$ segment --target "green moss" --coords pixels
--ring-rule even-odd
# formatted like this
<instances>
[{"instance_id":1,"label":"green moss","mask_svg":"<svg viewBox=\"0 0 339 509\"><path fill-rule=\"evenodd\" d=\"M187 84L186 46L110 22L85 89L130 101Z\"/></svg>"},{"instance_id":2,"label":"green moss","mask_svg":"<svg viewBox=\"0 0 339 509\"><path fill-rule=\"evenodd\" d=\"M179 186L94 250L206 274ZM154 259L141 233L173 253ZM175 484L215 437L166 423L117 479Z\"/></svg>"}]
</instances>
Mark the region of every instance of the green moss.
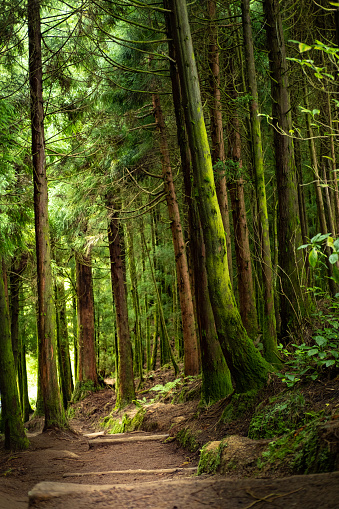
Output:
<instances>
[{"instance_id":1,"label":"green moss","mask_svg":"<svg viewBox=\"0 0 339 509\"><path fill-rule=\"evenodd\" d=\"M258 390L252 390L245 393L235 394L233 395L231 400L223 412L220 420L222 423L229 422L238 418L245 414L254 407L257 399Z\"/></svg>"},{"instance_id":2,"label":"green moss","mask_svg":"<svg viewBox=\"0 0 339 509\"><path fill-rule=\"evenodd\" d=\"M102 422L101 421L101 426L108 430L110 434L124 433L129 432L140 429L143 422L144 416L146 412L146 408L140 408L136 414L132 417L126 413L122 415L116 417L112 416L106 416Z\"/></svg>"},{"instance_id":3,"label":"green moss","mask_svg":"<svg viewBox=\"0 0 339 509\"><path fill-rule=\"evenodd\" d=\"M323 419L318 418L298 430L289 432L275 441L270 443L268 449L262 453L262 457L258 461L258 467L261 469L273 464L276 469L280 467L287 468L290 474L307 474L333 471L336 467L336 452L331 450L326 442L320 439L319 430L319 425L323 423Z\"/></svg>"},{"instance_id":4,"label":"green moss","mask_svg":"<svg viewBox=\"0 0 339 509\"><path fill-rule=\"evenodd\" d=\"M188 449L193 452L197 451L198 450L200 446L191 430L189 428L185 428L181 430L180 430L176 436L177 441L184 447Z\"/></svg>"},{"instance_id":5,"label":"green moss","mask_svg":"<svg viewBox=\"0 0 339 509\"><path fill-rule=\"evenodd\" d=\"M89 380L85 381L78 381L75 388L72 397L72 401L70 402L74 403L82 400L87 397L90 393L91 393L96 391L100 389L94 385L93 381Z\"/></svg>"},{"instance_id":6,"label":"green moss","mask_svg":"<svg viewBox=\"0 0 339 509\"><path fill-rule=\"evenodd\" d=\"M227 447L227 442L224 440L218 443L216 442L205 444L201 450L200 458L197 473L199 476L203 473L214 474L217 472L221 462L222 453L225 447Z\"/></svg>"},{"instance_id":7,"label":"green moss","mask_svg":"<svg viewBox=\"0 0 339 509\"><path fill-rule=\"evenodd\" d=\"M305 413L306 405L304 397L298 393L283 394L269 400L269 404L264 406L259 405L251 421L248 434L248 437L253 439L268 438L272 438L289 432L295 429L300 425L304 424L308 420L308 414Z\"/></svg>"}]
</instances>

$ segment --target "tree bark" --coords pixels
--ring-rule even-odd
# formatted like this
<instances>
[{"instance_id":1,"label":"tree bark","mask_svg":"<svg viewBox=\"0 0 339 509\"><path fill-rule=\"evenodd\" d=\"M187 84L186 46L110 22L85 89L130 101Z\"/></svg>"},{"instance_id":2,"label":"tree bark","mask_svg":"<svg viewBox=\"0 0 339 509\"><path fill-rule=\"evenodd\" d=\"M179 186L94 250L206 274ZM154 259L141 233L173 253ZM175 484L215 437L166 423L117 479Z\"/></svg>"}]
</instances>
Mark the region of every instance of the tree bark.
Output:
<instances>
[{"instance_id":1,"label":"tree bark","mask_svg":"<svg viewBox=\"0 0 339 509\"><path fill-rule=\"evenodd\" d=\"M108 233L108 237L110 257L112 288L116 311L116 316L118 336L118 371L117 375L118 383L118 389L116 407L121 408L132 402L135 398L135 392L133 370L132 350L129 327L127 301L124 271L124 265L122 255L118 216L115 211L109 218ZM114 208L114 202L112 198L108 196L106 205L110 208Z\"/></svg>"},{"instance_id":2,"label":"tree bark","mask_svg":"<svg viewBox=\"0 0 339 509\"><path fill-rule=\"evenodd\" d=\"M174 185L167 140L165 130L165 125L160 104L160 99L157 94L153 94L152 99L156 123L160 134L160 147L162 158L162 172L166 194L166 198L171 227L176 266L177 278L183 330L184 352L184 366L185 376L191 375L195 375L199 373L199 360L194 311L188 267L179 209Z\"/></svg>"},{"instance_id":3,"label":"tree bark","mask_svg":"<svg viewBox=\"0 0 339 509\"><path fill-rule=\"evenodd\" d=\"M264 291L263 347L263 352L265 357L269 362L276 363L278 354L277 347L277 338L274 299L274 283L270 242L269 224L267 206L265 179L264 160L262 146L261 128L259 116L259 112L258 95L254 54L253 39L250 14L250 0L242 0L242 20L244 41L245 57L247 69L248 92L251 96L250 105L250 115L252 142L252 153L255 178L256 194L260 229L261 267Z\"/></svg>"},{"instance_id":4,"label":"tree bark","mask_svg":"<svg viewBox=\"0 0 339 509\"><path fill-rule=\"evenodd\" d=\"M19 398L15 365L11 341L8 306L6 298L2 270L2 260L0 260L0 349L1 353L0 358L0 380L2 425L5 433L5 448L12 450L23 450L28 448L29 442L26 437L21 415L21 410Z\"/></svg>"},{"instance_id":5,"label":"tree bark","mask_svg":"<svg viewBox=\"0 0 339 509\"><path fill-rule=\"evenodd\" d=\"M55 287L56 299L57 327L58 359L59 357L59 372L60 384L62 392L64 408L67 409L68 404L71 400L74 387L73 384L69 347L68 330L67 324L66 301L64 281L56 281Z\"/></svg>"},{"instance_id":6,"label":"tree bark","mask_svg":"<svg viewBox=\"0 0 339 509\"><path fill-rule=\"evenodd\" d=\"M36 247L38 291L38 335L40 344L39 351L39 365L42 395L44 403L45 421L44 430L53 427L63 427L65 423L65 415L63 410L57 378L54 310L53 297L53 286L51 268L51 255L48 216L48 197L45 152L42 74L41 39L40 16L40 0L28 0L29 69L31 112L32 142L33 180L34 188L34 204Z\"/></svg>"},{"instance_id":7,"label":"tree bark","mask_svg":"<svg viewBox=\"0 0 339 509\"><path fill-rule=\"evenodd\" d=\"M303 259L301 251L296 250L302 243L299 213L293 146L292 140L288 134L292 128L291 121L291 108L289 91L288 68L287 64L283 29L279 6L279 0L264 0L264 9L266 20L267 46L268 44L271 76L271 91L273 103L272 108L273 125L278 203L278 232L279 252L280 310L282 333L286 333L289 324L302 315L305 309L301 288L302 284L301 279L303 263Z\"/></svg>"},{"instance_id":8,"label":"tree bark","mask_svg":"<svg viewBox=\"0 0 339 509\"><path fill-rule=\"evenodd\" d=\"M94 324L94 308L93 285L92 277L91 258L90 254L82 255L78 253L76 257L76 273L77 295L78 338L78 376L77 387L75 391L76 394L83 384L87 382L91 382L95 388L98 384L96 362Z\"/></svg>"},{"instance_id":9,"label":"tree bark","mask_svg":"<svg viewBox=\"0 0 339 509\"><path fill-rule=\"evenodd\" d=\"M252 273L252 268L247 220L244 191L244 181L241 175L242 167L240 129L237 113L234 110L233 117L229 123L229 158L238 165L233 173L234 173L233 181L229 182L229 187L231 200L235 243L235 249L237 265L237 274L239 301L239 309L243 324L248 334L252 339L256 338L258 331L258 327L255 296Z\"/></svg>"},{"instance_id":10,"label":"tree bark","mask_svg":"<svg viewBox=\"0 0 339 509\"><path fill-rule=\"evenodd\" d=\"M210 71L209 82L209 86L212 97L212 101L210 109L212 150L211 148L212 166L216 165L219 169L215 169L216 181L216 191L226 237L228 264L231 283L233 279L232 259L231 236L227 190L227 185L225 171L225 156L224 137L222 119L222 111L220 85L220 69L219 60L218 29L215 22L216 12L216 0L208 0L208 14L210 19L208 55Z\"/></svg>"},{"instance_id":11,"label":"tree bark","mask_svg":"<svg viewBox=\"0 0 339 509\"><path fill-rule=\"evenodd\" d=\"M269 367L248 337L241 321L232 289L228 268L226 240L215 187L212 164L206 129L204 121L199 83L188 19L186 3L179 0L172 0L170 5L173 16L173 34L182 89L187 132L192 159L193 175L199 198L199 212L201 220L206 251L206 264L209 293L219 341L227 363L235 381L237 391L241 392L259 388L265 384Z\"/></svg>"}]
</instances>

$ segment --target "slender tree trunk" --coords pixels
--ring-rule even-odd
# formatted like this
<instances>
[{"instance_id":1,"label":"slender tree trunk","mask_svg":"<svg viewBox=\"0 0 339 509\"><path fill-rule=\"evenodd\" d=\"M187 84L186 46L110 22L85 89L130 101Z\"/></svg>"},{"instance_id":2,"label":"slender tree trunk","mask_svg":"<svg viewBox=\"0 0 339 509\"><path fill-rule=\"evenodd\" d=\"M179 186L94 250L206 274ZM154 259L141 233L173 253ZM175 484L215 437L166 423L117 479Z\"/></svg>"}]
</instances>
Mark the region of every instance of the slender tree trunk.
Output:
<instances>
[{"instance_id":1,"label":"slender tree trunk","mask_svg":"<svg viewBox=\"0 0 339 509\"><path fill-rule=\"evenodd\" d=\"M330 233L328 231L325 210L319 173L319 169L317 153L314 138L310 114L306 113L307 135L308 133L310 153L314 175L314 186L316 198L318 217L322 234ZM332 278L333 272L332 264L329 262L328 258L331 253L330 247L326 247L327 256L326 257L326 262L328 274L328 282L331 294L333 298L336 293L336 285ZM309 108L307 96L308 92L305 86L305 100L306 108Z\"/></svg>"},{"instance_id":2,"label":"slender tree trunk","mask_svg":"<svg viewBox=\"0 0 339 509\"><path fill-rule=\"evenodd\" d=\"M216 182L216 190L218 201L226 236L228 264L231 283L233 279L232 259L231 236L227 190L227 185L225 173L225 153L223 129L220 84L219 50L218 39L218 29L215 22L216 12L216 0L208 0L208 14L210 19L209 32L209 40L208 55L210 71L209 80L209 87L212 100L210 109L211 125L211 135L212 147L211 151L212 165L216 167L215 174L217 175Z\"/></svg>"},{"instance_id":3,"label":"slender tree trunk","mask_svg":"<svg viewBox=\"0 0 339 509\"><path fill-rule=\"evenodd\" d=\"M95 388L98 384L96 365L95 340L94 330L95 326L94 321L94 304L91 259L90 254L86 255L82 255L78 254L76 258L76 273L77 295L78 329L78 377L77 386L75 392L75 399L78 399L78 391L81 391L81 386L87 382L91 382Z\"/></svg>"},{"instance_id":4,"label":"slender tree trunk","mask_svg":"<svg viewBox=\"0 0 339 509\"><path fill-rule=\"evenodd\" d=\"M2 262L0 259L0 349L1 353L0 358L0 381L2 426L5 434L5 448L12 450L20 450L27 449L29 445L29 441L26 437L21 415L21 410L17 382L17 378L11 341L10 332L8 305L6 299L2 270Z\"/></svg>"},{"instance_id":5,"label":"slender tree trunk","mask_svg":"<svg viewBox=\"0 0 339 509\"><path fill-rule=\"evenodd\" d=\"M253 283L251 258L244 191L244 181L241 175L242 167L240 129L237 113L233 111L233 117L229 124L230 135L229 138L229 154L233 162L237 163L238 167L235 171L234 180L229 183L229 187L231 200L235 242L235 248L237 264L237 275L239 299L239 309L243 324L248 334L252 339L256 338L258 331L258 327L254 287ZM239 175L235 175L238 171Z\"/></svg>"},{"instance_id":6,"label":"slender tree trunk","mask_svg":"<svg viewBox=\"0 0 339 509\"><path fill-rule=\"evenodd\" d=\"M299 214L294 155L292 139L288 135L292 127L291 122L291 108L289 92L288 68L287 64L284 37L279 7L279 0L264 0L264 9L266 17L266 29L269 54L271 77L271 89L273 104L272 109L276 172L278 199L278 226L279 256L280 310L282 332L286 333L289 323L293 321L303 313L305 308L303 300L301 276L303 265L303 259L301 251L296 249L302 244Z\"/></svg>"},{"instance_id":7,"label":"slender tree trunk","mask_svg":"<svg viewBox=\"0 0 339 509\"><path fill-rule=\"evenodd\" d=\"M23 419L23 422L27 422L29 419L29 415L33 413L33 409L31 407L29 399L28 390L27 370L26 357L26 351L25 344L20 340L20 351L18 361L18 372L19 372L18 376L20 396L21 407Z\"/></svg>"},{"instance_id":8,"label":"slender tree trunk","mask_svg":"<svg viewBox=\"0 0 339 509\"><path fill-rule=\"evenodd\" d=\"M19 295L21 283L21 276L27 265L27 253L23 253L19 258L19 259L15 257L12 262L9 278L10 288L10 312L11 334L12 346L15 366L18 370L18 358L20 354L19 342Z\"/></svg>"},{"instance_id":9,"label":"slender tree trunk","mask_svg":"<svg viewBox=\"0 0 339 509\"><path fill-rule=\"evenodd\" d=\"M153 93L152 98L155 117L160 136L160 148L162 156L162 165L163 175L167 204L171 226L172 235L176 265L176 269L183 330L183 334L185 357L184 355L185 375L195 375L199 373L199 359L195 323L194 310L185 247L178 204L174 185L167 141L165 131L165 125L158 95Z\"/></svg>"},{"instance_id":10,"label":"slender tree trunk","mask_svg":"<svg viewBox=\"0 0 339 509\"><path fill-rule=\"evenodd\" d=\"M259 388L265 384L269 367L248 337L241 321L232 289L228 268L226 240L215 188L212 164L206 129L204 121L199 83L188 19L186 3L176 0L172 0L171 4L173 16L173 34L182 89L187 132L191 154L194 179L199 198L199 212L201 220L206 251L206 264L209 293L219 341L227 363L235 381L237 391L241 392Z\"/></svg>"},{"instance_id":11,"label":"slender tree trunk","mask_svg":"<svg viewBox=\"0 0 339 509\"><path fill-rule=\"evenodd\" d=\"M52 427L63 427L65 423L65 417L62 405L58 384L56 362L55 326L53 296L53 286L51 270L51 257L48 215L48 197L45 152L43 99L42 86L41 30L40 25L40 0L28 0L29 69L31 109L32 146L35 227L38 287L38 332L40 344L39 353L39 366L45 415L45 429Z\"/></svg>"},{"instance_id":12,"label":"slender tree trunk","mask_svg":"<svg viewBox=\"0 0 339 509\"><path fill-rule=\"evenodd\" d=\"M129 327L127 301L124 271L124 265L122 255L121 242L119 228L119 221L116 211L109 218L108 235L111 269L112 290L113 292L116 311L116 316L118 336L118 372L117 374L118 388L116 407L121 408L132 402L135 398L135 394L133 370L132 348L131 344ZM114 208L112 197L107 197L107 207Z\"/></svg>"},{"instance_id":13,"label":"slender tree trunk","mask_svg":"<svg viewBox=\"0 0 339 509\"><path fill-rule=\"evenodd\" d=\"M254 169L259 225L260 229L261 265L264 293L263 345L265 358L270 362L276 363L277 359L277 338L274 299L274 281L272 269L272 264L269 227L265 181L264 160L262 146L261 128L259 114L258 94L256 76L253 41L250 13L250 0L242 0L242 20L247 71L248 91L251 97L250 104L250 119L251 125L253 165Z\"/></svg>"},{"instance_id":14,"label":"slender tree trunk","mask_svg":"<svg viewBox=\"0 0 339 509\"><path fill-rule=\"evenodd\" d=\"M162 340L168 353L174 368L175 374L179 373L179 370L172 351L170 344L170 342L165 320L161 299L155 276L154 268L151 259L150 254L147 248L144 232L142 230L142 240L146 252L148 257L151 274L156 294L157 302L157 312L159 315L160 320L157 319L157 324L155 336L155 343L157 340L157 331L162 329ZM156 363L156 350L154 350L154 356L152 355L153 360L154 358L154 363ZM164 346L162 346L162 357L164 350Z\"/></svg>"},{"instance_id":15,"label":"slender tree trunk","mask_svg":"<svg viewBox=\"0 0 339 509\"><path fill-rule=\"evenodd\" d=\"M72 262L71 269L71 280L73 289L72 298L72 329L73 337L74 359L74 376L76 382L78 378L78 334L77 311L77 305L76 284L75 269L74 264L76 264L75 259L73 257L74 265Z\"/></svg>"},{"instance_id":16,"label":"slender tree trunk","mask_svg":"<svg viewBox=\"0 0 339 509\"><path fill-rule=\"evenodd\" d=\"M67 409L68 404L71 400L74 387L73 384L69 347L68 332L67 322L66 303L65 289L63 281L56 281L56 308L57 314L58 346L59 368L59 375L61 382L60 386L62 390L64 408Z\"/></svg>"},{"instance_id":17,"label":"slender tree trunk","mask_svg":"<svg viewBox=\"0 0 339 509\"><path fill-rule=\"evenodd\" d=\"M127 251L128 255L130 274L131 288L132 298L135 316L135 324L134 328L135 332L134 357L134 362L135 370L139 375L141 384L143 378L143 350L141 332L140 305L138 287L138 280L135 259L134 248L133 235L130 229L130 225L127 225L126 230Z\"/></svg>"}]
</instances>

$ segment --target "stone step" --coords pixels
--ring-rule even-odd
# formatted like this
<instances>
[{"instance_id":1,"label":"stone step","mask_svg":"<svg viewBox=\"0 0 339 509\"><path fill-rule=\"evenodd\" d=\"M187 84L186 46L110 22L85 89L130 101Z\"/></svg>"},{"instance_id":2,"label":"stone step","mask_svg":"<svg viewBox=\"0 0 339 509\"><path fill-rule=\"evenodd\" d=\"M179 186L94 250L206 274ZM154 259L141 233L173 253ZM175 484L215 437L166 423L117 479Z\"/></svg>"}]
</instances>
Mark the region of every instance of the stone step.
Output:
<instances>
[{"instance_id":1,"label":"stone step","mask_svg":"<svg viewBox=\"0 0 339 509\"><path fill-rule=\"evenodd\" d=\"M94 475L125 474L131 474L136 475L140 474L144 475L153 474L169 474L179 472L185 472L192 473L197 471L197 467L174 467L176 468L153 469L140 469L118 470L107 471L91 472L69 473L63 474L63 478L74 477L90 476Z\"/></svg>"}]
</instances>

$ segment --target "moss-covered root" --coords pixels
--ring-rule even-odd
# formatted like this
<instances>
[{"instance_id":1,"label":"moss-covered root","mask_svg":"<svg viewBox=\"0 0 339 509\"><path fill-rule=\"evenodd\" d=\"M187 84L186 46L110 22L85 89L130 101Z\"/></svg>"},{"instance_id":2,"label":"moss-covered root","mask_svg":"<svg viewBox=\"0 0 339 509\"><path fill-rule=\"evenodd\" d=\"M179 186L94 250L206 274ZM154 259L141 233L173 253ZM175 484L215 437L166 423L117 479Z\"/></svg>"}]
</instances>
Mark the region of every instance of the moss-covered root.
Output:
<instances>
[{"instance_id":1,"label":"moss-covered root","mask_svg":"<svg viewBox=\"0 0 339 509\"><path fill-rule=\"evenodd\" d=\"M72 397L72 403L75 403L82 400L86 397L92 392L94 392L99 389L95 386L93 381L89 380L87 381L77 381Z\"/></svg>"},{"instance_id":2,"label":"moss-covered root","mask_svg":"<svg viewBox=\"0 0 339 509\"><path fill-rule=\"evenodd\" d=\"M133 408L124 413L114 412L109 416L105 417L101 425L108 430L110 434L124 433L134 431L140 429L147 409L141 408Z\"/></svg>"},{"instance_id":3,"label":"moss-covered root","mask_svg":"<svg viewBox=\"0 0 339 509\"><path fill-rule=\"evenodd\" d=\"M183 428L185 429L180 430L176 436L177 441L184 447L188 449L192 452L194 452L198 450L200 446L193 432L188 428Z\"/></svg>"},{"instance_id":4,"label":"moss-covered root","mask_svg":"<svg viewBox=\"0 0 339 509\"><path fill-rule=\"evenodd\" d=\"M220 466L223 449L228 445L225 441L215 441L207 444L202 448L199 462L197 474L200 475L204 473L215 474L218 470Z\"/></svg>"},{"instance_id":5,"label":"moss-covered root","mask_svg":"<svg viewBox=\"0 0 339 509\"><path fill-rule=\"evenodd\" d=\"M224 423L237 419L253 409L256 406L258 390L253 390L245 393L233 394L230 403L226 407L221 416L220 421Z\"/></svg>"}]
</instances>

